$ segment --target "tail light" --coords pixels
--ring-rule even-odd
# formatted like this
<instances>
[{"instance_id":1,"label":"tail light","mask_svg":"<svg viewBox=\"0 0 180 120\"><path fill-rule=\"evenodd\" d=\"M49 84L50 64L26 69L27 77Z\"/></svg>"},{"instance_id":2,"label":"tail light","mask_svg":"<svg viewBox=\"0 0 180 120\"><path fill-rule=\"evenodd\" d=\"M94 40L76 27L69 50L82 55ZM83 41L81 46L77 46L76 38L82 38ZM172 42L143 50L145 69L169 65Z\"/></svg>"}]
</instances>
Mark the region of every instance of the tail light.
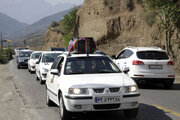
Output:
<instances>
[{"instance_id":1,"label":"tail light","mask_svg":"<svg viewBox=\"0 0 180 120\"><path fill-rule=\"evenodd\" d=\"M144 62L136 60L135 60L131 63L134 65L144 65Z\"/></svg>"},{"instance_id":2,"label":"tail light","mask_svg":"<svg viewBox=\"0 0 180 120\"><path fill-rule=\"evenodd\" d=\"M173 61L170 61L166 64L169 65L173 65Z\"/></svg>"}]
</instances>

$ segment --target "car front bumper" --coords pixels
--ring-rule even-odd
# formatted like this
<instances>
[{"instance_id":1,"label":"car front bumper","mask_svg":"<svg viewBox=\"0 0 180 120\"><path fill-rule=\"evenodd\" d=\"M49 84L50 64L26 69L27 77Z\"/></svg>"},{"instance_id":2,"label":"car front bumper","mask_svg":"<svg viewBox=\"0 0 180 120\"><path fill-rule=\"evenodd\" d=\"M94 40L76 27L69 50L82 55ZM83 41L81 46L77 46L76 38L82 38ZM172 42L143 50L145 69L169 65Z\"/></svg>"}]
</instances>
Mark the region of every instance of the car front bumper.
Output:
<instances>
[{"instance_id":1,"label":"car front bumper","mask_svg":"<svg viewBox=\"0 0 180 120\"><path fill-rule=\"evenodd\" d=\"M84 97L77 97L65 96L64 98L64 102L67 110L73 112L83 112L100 111L114 111L118 110L131 109L138 108L139 104L139 98L140 94L136 94L132 95L125 95L122 97L121 98L120 102L110 103L96 103L95 101L95 97L88 96Z\"/></svg>"}]
</instances>

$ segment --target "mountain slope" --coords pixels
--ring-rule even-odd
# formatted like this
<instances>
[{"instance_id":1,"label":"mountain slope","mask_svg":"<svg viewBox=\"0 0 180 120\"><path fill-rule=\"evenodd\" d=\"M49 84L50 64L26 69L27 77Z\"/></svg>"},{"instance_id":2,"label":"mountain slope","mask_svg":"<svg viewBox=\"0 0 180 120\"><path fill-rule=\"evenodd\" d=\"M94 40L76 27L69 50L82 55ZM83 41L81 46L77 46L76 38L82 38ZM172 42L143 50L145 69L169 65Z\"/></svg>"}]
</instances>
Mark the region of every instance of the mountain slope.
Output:
<instances>
[{"instance_id":1,"label":"mountain slope","mask_svg":"<svg viewBox=\"0 0 180 120\"><path fill-rule=\"evenodd\" d=\"M0 3L1 12L4 13L9 16L18 20L18 21L22 21L26 23L31 24L39 20L44 17L51 15L64 10L69 9L73 7L73 4L67 3L60 3L54 6L53 6L49 3L44 0L0 0L1 5Z\"/></svg>"},{"instance_id":2,"label":"mountain slope","mask_svg":"<svg viewBox=\"0 0 180 120\"><path fill-rule=\"evenodd\" d=\"M14 32L23 28L27 26L28 26L28 24L22 23L6 15L2 13L0 13L0 32L6 33L6 34Z\"/></svg>"},{"instance_id":3,"label":"mountain slope","mask_svg":"<svg viewBox=\"0 0 180 120\"><path fill-rule=\"evenodd\" d=\"M38 36L39 33L40 36L43 36L44 35L48 26L50 26L53 21L57 21L57 22L63 19L64 15L68 14L72 9L68 9L70 10L66 10L55 14L47 17L43 18L35 23L22 29L21 30L14 33L8 36L9 39L13 39L14 42L18 41L17 42L19 43L13 43L17 45L15 46L22 45L23 42L20 41L24 41L22 40L25 39L28 41L33 41L33 39L37 39L33 37L36 36ZM36 35L31 35L34 34ZM42 37L40 37L42 38L44 37Z\"/></svg>"}]
</instances>

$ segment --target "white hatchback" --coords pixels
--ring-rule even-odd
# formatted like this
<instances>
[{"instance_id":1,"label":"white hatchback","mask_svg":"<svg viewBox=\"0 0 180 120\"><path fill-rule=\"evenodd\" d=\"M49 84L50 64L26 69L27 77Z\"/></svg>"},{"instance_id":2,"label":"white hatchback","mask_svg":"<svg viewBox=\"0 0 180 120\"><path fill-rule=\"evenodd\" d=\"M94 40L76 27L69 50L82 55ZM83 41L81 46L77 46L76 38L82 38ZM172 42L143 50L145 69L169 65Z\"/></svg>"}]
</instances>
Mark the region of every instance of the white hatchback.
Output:
<instances>
[{"instance_id":1,"label":"white hatchback","mask_svg":"<svg viewBox=\"0 0 180 120\"><path fill-rule=\"evenodd\" d=\"M105 111L124 110L125 115L129 117L136 117L138 112L139 100L140 92L139 94L138 88L136 84L132 79L122 72L119 69L115 64L108 56L95 54L88 54L90 55L82 54L68 54L64 53L57 58L54 62L50 70L47 75L46 83L47 97L47 105L51 105L52 102L56 103L60 109L60 115L62 120L69 119L73 113L81 112L98 111Z\"/></svg>"},{"instance_id":2,"label":"white hatchback","mask_svg":"<svg viewBox=\"0 0 180 120\"><path fill-rule=\"evenodd\" d=\"M163 83L164 87L167 88L171 88L175 79L175 75L173 69L173 61L171 61L169 57L165 51L160 48L154 47L127 47L118 53L114 60L121 70L129 69L129 71L127 74L132 78L138 83L144 83L142 84L149 83Z\"/></svg>"}]
</instances>

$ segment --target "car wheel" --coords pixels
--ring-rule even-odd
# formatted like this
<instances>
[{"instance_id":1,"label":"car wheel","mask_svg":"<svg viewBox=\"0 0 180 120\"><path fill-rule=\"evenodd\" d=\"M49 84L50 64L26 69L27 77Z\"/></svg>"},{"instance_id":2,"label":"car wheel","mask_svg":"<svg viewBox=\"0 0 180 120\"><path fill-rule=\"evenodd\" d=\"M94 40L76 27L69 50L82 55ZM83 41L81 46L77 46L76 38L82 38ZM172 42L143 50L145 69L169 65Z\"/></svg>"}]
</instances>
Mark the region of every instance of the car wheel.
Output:
<instances>
[{"instance_id":1,"label":"car wheel","mask_svg":"<svg viewBox=\"0 0 180 120\"><path fill-rule=\"evenodd\" d=\"M65 107L64 102L62 95L60 95L59 102L60 116L61 120L68 120L72 117L71 116L70 112L67 111Z\"/></svg>"},{"instance_id":2,"label":"car wheel","mask_svg":"<svg viewBox=\"0 0 180 120\"><path fill-rule=\"evenodd\" d=\"M20 69L20 66L18 64L17 68Z\"/></svg>"},{"instance_id":3,"label":"car wheel","mask_svg":"<svg viewBox=\"0 0 180 120\"><path fill-rule=\"evenodd\" d=\"M37 82L39 79L38 75L36 78Z\"/></svg>"},{"instance_id":4,"label":"car wheel","mask_svg":"<svg viewBox=\"0 0 180 120\"><path fill-rule=\"evenodd\" d=\"M48 94L48 90L46 86L46 103L48 106L52 106L53 105L53 101L51 101Z\"/></svg>"},{"instance_id":5,"label":"car wheel","mask_svg":"<svg viewBox=\"0 0 180 120\"><path fill-rule=\"evenodd\" d=\"M127 118L136 118L136 117L138 114L138 108L134 109L132 109L124 110L124 113Z\"/></svg>"},{"instance_id":6,"label":"car wheel","mask_svg":"<svg viewBox=\"0 0 180 120\"><path fill-rule=\"evenodd\" d=\"M40 84L44 84L46 82L42 80L41 75L39 79L40 80Z\"/></svg>"},{"instance_id":7,"label":"car wheel","mask_svg":"<svg viewBox=\"0 0 180 120\"><path fill-rule=\"evenodd\" d=\"M173 82L169 80L167 82L166 80L163 84L166 89L171 89L173 86Z\"/></svg>"}]
</instances>

